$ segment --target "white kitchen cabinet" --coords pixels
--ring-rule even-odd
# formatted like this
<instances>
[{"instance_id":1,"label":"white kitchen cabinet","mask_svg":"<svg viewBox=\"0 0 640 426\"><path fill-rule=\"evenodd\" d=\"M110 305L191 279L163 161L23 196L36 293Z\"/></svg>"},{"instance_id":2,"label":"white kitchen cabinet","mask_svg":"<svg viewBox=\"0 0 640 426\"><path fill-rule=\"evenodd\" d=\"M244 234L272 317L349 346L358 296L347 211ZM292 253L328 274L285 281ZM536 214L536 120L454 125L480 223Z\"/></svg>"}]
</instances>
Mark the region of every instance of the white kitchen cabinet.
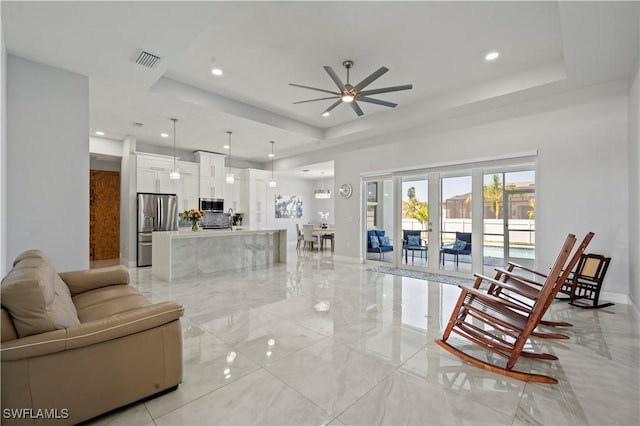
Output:
<instances>
[{"instance_id":1,"label":"white kitchen cabinet","mask_svg":"<svg viewBox=\"0 0 640 426\"><path fill-rule=\"evenodd\" d=\"M225 155L221 154L199 151L194 154L199 165L199 193L201 198L224 198L225 172L225 168L224 163Z\"/></svg>"},{"instance_id":2,"label":"white kitchen cabinet","mask_svg":"<svg viewBox=\"0 0 640 426\"><path fill-rule=\"evenodd\" d=\"M264 170L252 169L247 169L248 189L248 194L246 201L248 208L248 216L244 214L248 221L247 225L256 228L263 228L267 227L267 213L273 206L268 206L267 193L267 183L270 178L270 173Z\"/></svg>"},{"instance_id":3,"label":"white kitchen cabinet","mask_svg":"<svg viewBox=\"0 0 640 426\"><path fill-rule=\"evenodd\" d=\"M157 172L154 170L145 169L137 168L137 192L144 192L155 193L158 185L157 180Z\"/></svg>"},{"instance_id":4,"label":"white kitchen cabinet","mask_svg":"<svg viewBox=\"0 0 640 426\"><path fill-rule=\"evenodd\" d=\"M175 181L169 178L173 165L173 161L172 157L148 156L141 154L137 154L137 192L166 193L176 193L176 188Z\"/></svg>"},{"instance_id":5,"label":"white kitchen cabinet","mask_svg":"<svg viewBox=\"0 0 640 426\"><path fill-rule=\"evenodd\" d=\"M179 207L180 211L199 208L199 165L196 163L179 161L178 166L180 170L181 177L179 181L176 181Z\"/></svg>"},{"instance_id":6,"label":"white kitchen cabinet","mask_svg":"<svg viewBox=\"0 0 640 426\"><path fill-rule=\"evenodd\" d=\"M247 181L246 178L245 171L241 169L232 169L234 176L234 184L225 184L224 200L225 212L230 208L237 213L244 213L247 209L245 202L245 197Z\"/></svg>"}]
</instances>

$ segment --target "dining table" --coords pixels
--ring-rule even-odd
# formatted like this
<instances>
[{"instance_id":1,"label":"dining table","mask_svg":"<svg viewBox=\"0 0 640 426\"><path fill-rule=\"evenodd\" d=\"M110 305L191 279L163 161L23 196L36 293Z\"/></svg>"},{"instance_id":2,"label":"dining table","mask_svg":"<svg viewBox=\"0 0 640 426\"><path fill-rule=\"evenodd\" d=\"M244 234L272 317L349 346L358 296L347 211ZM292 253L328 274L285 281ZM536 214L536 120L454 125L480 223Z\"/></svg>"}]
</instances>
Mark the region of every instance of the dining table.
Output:
<instances>
[{"instance_id":1,"label":"dining table","mask_svg":"<svg viewBox=\"0 0 640 426\"><path fill-rule=\"evenodd\" d=\"M335 235L335 229L328 227L314 227L313 232L318 235L320 246L320 250L324 250L324 244L325 240L331 240L331 250L334 251Z\"/></svg>"}]
</instances>

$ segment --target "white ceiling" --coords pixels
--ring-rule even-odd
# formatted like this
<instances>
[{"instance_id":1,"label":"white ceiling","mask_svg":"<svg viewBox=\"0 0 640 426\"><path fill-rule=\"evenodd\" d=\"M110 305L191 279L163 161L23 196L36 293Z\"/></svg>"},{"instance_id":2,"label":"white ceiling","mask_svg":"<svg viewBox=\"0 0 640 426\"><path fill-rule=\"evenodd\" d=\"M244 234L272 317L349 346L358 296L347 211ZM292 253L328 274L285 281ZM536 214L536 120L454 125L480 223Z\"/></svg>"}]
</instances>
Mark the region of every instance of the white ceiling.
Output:
<instances>
[{"instance_id":1,"label":"white ceiling","mask_svg":"<svg viewBox=\"0 0 640 426\"><path fill-rule=\"evenodd\" d=\"M134 2L1 2L3 28L8 53L89 76L90 80L91 131L103 130L109 138L121 139L130 134L146 145L172 146L172 138L160 138L162 132L172 134L170 117L177 117L177 149L223 151L228 129L233 131L233 155L255 162L269 162L270 140L275 140L276 158L310 152L389 133L472 109L510 95L520 100L555 91L568 90L629 77L638 58L638 2L362 2ZM322 67L329 64L344 81L347 75L341 63L347 59L354 61L350 82L358 82L383 65L391 70L367 88L412 84L414 89L374 96L400 105L394 109L361 102L365 115L359 118L347 105L339 105L327 119L319 115L333 100L293 105L295 101L324 97L322 93L287 85L291 82L335 91L334 84ZM143 68L133 62L141 48L163 58L155 69ZM487 63L483 56L494 49L502 53L498 61ZM214 78L210 71L215 66L224 70L224 76ZM143 122L143 127L131 127L130 122Z\"/></svg>"}]
</instances>

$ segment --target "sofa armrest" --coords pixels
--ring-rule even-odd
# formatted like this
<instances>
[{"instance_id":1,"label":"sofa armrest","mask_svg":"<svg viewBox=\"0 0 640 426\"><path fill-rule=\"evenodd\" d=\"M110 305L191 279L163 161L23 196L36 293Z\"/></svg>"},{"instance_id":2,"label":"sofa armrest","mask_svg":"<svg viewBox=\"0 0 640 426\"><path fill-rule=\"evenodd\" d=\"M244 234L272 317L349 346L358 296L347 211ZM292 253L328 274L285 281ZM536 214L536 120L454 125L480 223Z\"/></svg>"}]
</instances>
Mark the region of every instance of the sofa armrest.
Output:
<instances>
[{"instance_id":1,"label":"sofa armrest","mask_svg":"<svg viewBox=\"0 0 640 426\"><path fill-rule=\"evenodd\" d=\"M59 273L60 278L67 284L72 296L91 290L112 285L129 284L129 274L127 269L121 265L87 270L65 272Z\"/></svg>"},{"instance_id":2,"label":"sofa armrest","mask_svg":"<svg viewBox=\"0 0 640 426\"><path fill-rule=\"evenodd\" d=\"M1 358L3 362L35 357L91 345L112 340L154 328L171 322L180 318L184 312L183 306L173 302L163 302L135 309L97 320L87 322L71 328L57 330L10 341L3 342L0 351Z\"/></svg>"}]
</instances>

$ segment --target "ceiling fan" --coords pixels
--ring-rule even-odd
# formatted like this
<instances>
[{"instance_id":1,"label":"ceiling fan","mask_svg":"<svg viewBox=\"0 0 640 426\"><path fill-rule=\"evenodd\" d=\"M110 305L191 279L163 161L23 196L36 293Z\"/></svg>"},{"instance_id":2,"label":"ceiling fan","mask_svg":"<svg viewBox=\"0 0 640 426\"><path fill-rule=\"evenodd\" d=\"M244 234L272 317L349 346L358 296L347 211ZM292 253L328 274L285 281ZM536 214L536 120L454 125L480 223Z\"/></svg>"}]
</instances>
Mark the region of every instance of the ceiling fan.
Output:
<instances>
[{"instance_id":1,"label":"ceiling fan","mask_svg":"<svg viewBox=\"0 0 640 426\"><path fill-rule=\"evenodd\" d=\"M294 102L296 104L333 99L337 99L337 101L326 109L321 115L328 116L331 110L332 110L343 102L349 104L356 114L361 117L364 113L356 101L366 102L393 108L398 104L369 97L369 95L412 89L411 84L368 90L362 90L387 72L389 68L381 67L370 75L354 86L349 83L349 70L354 64L350 59L342 62L347 71L347 83L343 83L330 66L323 66L340 91L333 91L291 83L289 83L290 86L299 87L331 94L334 96Z\"/></svg>"}]
</instances>

